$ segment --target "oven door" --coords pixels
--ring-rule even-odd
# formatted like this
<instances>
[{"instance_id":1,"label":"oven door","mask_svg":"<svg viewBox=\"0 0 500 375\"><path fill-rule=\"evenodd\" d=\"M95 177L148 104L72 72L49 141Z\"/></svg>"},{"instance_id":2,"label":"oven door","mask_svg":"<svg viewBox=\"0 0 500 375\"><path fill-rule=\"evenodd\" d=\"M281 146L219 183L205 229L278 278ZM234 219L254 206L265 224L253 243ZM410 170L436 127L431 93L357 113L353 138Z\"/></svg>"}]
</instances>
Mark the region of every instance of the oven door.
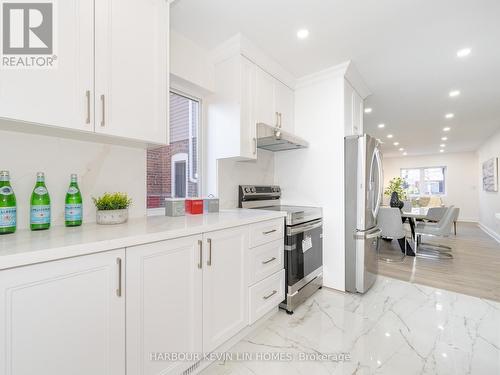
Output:
<instances>
[{"instance_id":1,"label":"oven door","mask_svg":"<svg viewBox=\"0 0 500 375\"><path fill-rule=\"evenodd\" d=\"M286 280L289 293L298 290L321 273L323 261L323 247L322 240L323 234L322 219L318 219L294 226L287 226L286 230L285 249L285 260Z\"/></svg>"}]
</instances>

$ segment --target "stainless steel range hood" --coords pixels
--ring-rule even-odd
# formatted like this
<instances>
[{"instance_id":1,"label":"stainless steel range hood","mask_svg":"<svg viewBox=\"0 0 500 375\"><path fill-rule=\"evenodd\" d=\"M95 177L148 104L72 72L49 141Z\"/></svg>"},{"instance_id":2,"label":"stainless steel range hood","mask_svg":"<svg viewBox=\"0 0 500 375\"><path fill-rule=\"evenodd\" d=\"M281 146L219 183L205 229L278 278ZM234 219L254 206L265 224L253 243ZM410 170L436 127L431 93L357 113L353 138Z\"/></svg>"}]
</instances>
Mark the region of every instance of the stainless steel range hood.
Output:
<instances>
[{"instance_id":1,"label":"stainless steel range hood","mask_svg":"<svg viewBox=\"0 0 500 375\"><path fill-rule=\"evenodd\" d=\"M281 130L280 128L273 127L263 123L257 123L257 147L263 149L274 152L295 149L306 148L309 146L308 142L299 137Z\"/></svg>"}]
</instances>

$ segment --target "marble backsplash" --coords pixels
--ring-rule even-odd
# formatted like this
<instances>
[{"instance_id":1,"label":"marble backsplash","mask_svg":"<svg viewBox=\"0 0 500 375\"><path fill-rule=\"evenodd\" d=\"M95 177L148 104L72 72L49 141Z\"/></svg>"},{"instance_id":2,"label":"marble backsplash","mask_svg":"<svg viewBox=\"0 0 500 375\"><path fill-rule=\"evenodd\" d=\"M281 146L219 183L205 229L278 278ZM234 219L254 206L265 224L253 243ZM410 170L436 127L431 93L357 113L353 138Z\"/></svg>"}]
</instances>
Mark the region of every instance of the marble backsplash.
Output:
<instances>
[{"instance_id":1,"label":"marble backsplash","mask_svg":"<svg viewBox=\"0 0 500 375\"><path fill-rule=\"evenodd\" d=\"M17 199L18 213L18 229L27 228L29 224L29 216L30 196L35 183L36 172L40 171L45 172L47 188L51 197L52 215L52 225L62 225L64 221L64 204L65 196L70 180L70 173L77 173L84 202L84 222L95 222L95 210L91 197L99 195L105 192L126 192L133 199L133 204L130 210L130 217L140 217L146 214L146 151L142 149L39 135L4 131L0 131L0 170L10 170L11 182Z\"/></svg>"}]
</instances>

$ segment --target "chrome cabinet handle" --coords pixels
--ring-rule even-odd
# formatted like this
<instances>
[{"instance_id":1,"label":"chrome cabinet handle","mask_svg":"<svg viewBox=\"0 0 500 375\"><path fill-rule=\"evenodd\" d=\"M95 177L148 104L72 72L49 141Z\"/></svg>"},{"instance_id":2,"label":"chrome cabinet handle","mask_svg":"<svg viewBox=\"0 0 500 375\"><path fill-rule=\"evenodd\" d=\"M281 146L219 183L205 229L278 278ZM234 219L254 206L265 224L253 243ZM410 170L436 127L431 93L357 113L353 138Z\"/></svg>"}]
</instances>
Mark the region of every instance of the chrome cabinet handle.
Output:
<instances>
[{"instance_id":1,"label":"chrome cabinet handle","mask_svg":"<svg viewBox=\"0 0 500 375\"><path fill-rule=\"evenodd\" d=\"M273 290L273 292L266 296L263 296L263 299L266 300L270 298L277 293L277 290Z\"/></svg>"},{"instance_id":2,"label":"chrome cabinet handle","mask_svg":"<svg viewBox=\"0 0 500 375\"><path fill-rule=\"evenodd\" d=\"M266 261L262 261L262 265L263 263L264 265L272 262L277 259L275 258L277 257L274 257L270 258L270 259Z\"/></svg>"},{"instance_id":3,"label":"chrome cabinet handle","mask_svg":"<svg viewBox=\"0 0 500 375\"><path fill-rule=\"evenodd\" d=\"M201 269L202 269L202 261L203 263L202 256L203 256L202 251L202 244L203 244L202 240L198 240L199 252L199 259L198 268Z\"/></svg>"},{"instance_id":4,"label":"chrome cabinet handle","mask_svg":"<svg viewBox=\"0 0 500 375\"><path fill-rule=\"evenodd\" d=\"M86 111L86 124L90 124L90 90L87 90L86 93L86 102L87 106Z\"/></svg>"},{"instance_id":5,"label":"chrome cabinet handle","mask_svg":"<svg viewBox=\"0 0 500 375\"><path fill-rule=\"evenodd\" d=\"M211 266L212 264L212 240L209 238L207 241L209 248L208 252L209 251L207 263L207 266Z\"/></svg>"},{"instance_id":6,"label":"chrome cabinet handle","mask_svg":"<svg viewBox=\"0 0 500 375\"><path fill-rule=\"evenodd\" d=\"M104 127L105 125L105 96L104 94L100 96L101 101L102 105L102 114L101 123L101 127Z\"/></svg>"},{"instance_id":7,"label":"chrome cabinet handle","mask_svg":"<svg viewBox=\"0 0 500 375\"><path fill-rule=\"evenodd\" d=\"M273 230L262 232L265 236L266 235L273 233L277 231L278 230L274 229Z\"/></svg>"},{"instance_id":8,"label":"chrome cabinet handle","mask_svg":"<svg viewBox=\"0 0 500 375\"><path fill-rule=\"evenodd\" d=\"M116 295L119 297L123 296L122 295L122 260L121 258L117 258L116 261L118 269L118 285L116 291Z\"/></svg>"},{"instance_id":9,"label":"chrome cabinet handle","mask_svg":"<svg viewBox=\"0 0 500 375\"><path fill-rule=\"evenodd\" d=\"M279 113L279 127L281 130L282 126L282 113Z\"/></svg>"},{"instance_id":10,"label":"chrome cabinet handle","mask_svg":"<svg viewBox=\"0 0 500 375\"><path fill-rule=\"evenodd\" d=\"M254 156L257 152L257 140L254 136L253 140L254 144L254 148L253 152Z\"/></svg>"}]
</instances>

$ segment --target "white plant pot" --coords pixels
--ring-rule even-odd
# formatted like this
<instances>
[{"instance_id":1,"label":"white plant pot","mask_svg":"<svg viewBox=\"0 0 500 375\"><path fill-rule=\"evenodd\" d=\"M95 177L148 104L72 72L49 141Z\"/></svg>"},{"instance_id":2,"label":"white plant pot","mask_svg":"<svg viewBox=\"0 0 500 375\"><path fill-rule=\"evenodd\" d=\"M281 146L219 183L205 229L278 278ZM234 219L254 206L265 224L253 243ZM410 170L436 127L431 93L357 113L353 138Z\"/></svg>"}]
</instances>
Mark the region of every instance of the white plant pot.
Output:
<instances>
[{"instance_id":1,"label":"white plant pot","mask_svg":"<svg viewBox=\"0 0 500 375\"><path fill-rule=\"evenodd\" d=\"M97 224L105 225L120 224L125 223L128 219L128 209L120 209L118 210L97 210L96 217Z\"/></svg>"}]
</instances>

